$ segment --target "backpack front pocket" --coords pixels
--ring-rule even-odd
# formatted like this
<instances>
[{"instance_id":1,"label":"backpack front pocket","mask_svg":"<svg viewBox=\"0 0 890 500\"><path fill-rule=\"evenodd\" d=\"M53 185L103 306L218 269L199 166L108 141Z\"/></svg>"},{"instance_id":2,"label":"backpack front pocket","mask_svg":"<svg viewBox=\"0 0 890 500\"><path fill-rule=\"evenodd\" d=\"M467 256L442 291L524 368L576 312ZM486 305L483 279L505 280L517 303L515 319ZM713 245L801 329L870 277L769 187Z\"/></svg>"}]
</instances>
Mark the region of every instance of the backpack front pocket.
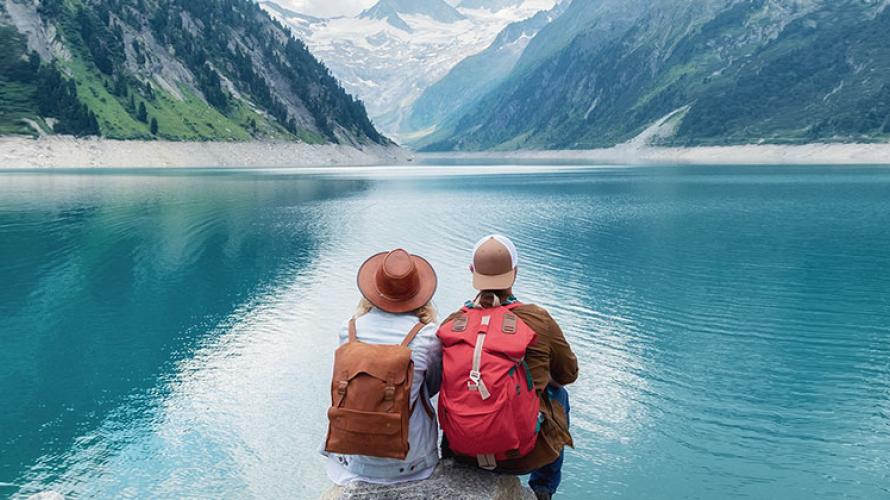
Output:
<instances>
[{"instance_id":1,"label":"backpack front pocket","mask_svg":"<svg viewBox=\"0 0 890 500\"><path fill-rule=\"evenodd\" d=\"M325 451L346 455L362 455L387 458L403 459L407 456L408 448L407 430L403 424L400 413L368 412L344 408L331 407L328 411L328 416L330 424Z\"/></svg>"},{"instance_id":2,"label":"backpack front pocket","mask_svg":"<svg viewBox=\"0 0 890 500\"><path fill-rule=\"evenodd\" d=\"M497 402L493 402L485 411L465 412L457 412L447 406L443 406L442 411L443 420L441 424L447 435L450 447L456 452L465 455L473 456L481 454L493 454L502 453L519 447L519 440L514 417L510 412L511 408L508 391L503 391Z\"/></svg>"}]
</instances>

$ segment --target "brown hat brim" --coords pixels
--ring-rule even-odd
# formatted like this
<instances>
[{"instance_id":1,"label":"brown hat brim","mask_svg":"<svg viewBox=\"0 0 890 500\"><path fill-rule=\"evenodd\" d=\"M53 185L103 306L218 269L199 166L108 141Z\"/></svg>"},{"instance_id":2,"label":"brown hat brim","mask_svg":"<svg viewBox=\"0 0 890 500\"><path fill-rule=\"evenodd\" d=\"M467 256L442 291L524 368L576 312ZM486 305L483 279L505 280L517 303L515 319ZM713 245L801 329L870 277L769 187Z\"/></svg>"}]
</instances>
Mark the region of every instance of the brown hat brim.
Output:
<instances>
[{"instance_id":1,"label":"brown hat brim","mask_svg":"<svg viewBox=\"0 0 890 500\"><path fill-rule=\"evenodd\" d=\"M417 293L411 297L400 301L391 300L379 292L376 286L376 274L389 252L382 252L368 258L359 269L357 276L357 285L363 296L376 307L386 312L399 314L413 311L427 304L433 297L437 288L437 276L431 264L425 259L415 255L410 255L418 272L420 286Z\"/></svg>"},{"instance_id":2,"label":"brown hat brim","mask_svg":"<svg viewBox=\"0 0 890 500\"><path fill-rule=\"evenodd\" d=\"M473 287L477 290L506 290L510 288L514 285L516 278L516 268L506 273L492 276L480 274L477 272L473 272Z\"/></svg>"}]
</instances>

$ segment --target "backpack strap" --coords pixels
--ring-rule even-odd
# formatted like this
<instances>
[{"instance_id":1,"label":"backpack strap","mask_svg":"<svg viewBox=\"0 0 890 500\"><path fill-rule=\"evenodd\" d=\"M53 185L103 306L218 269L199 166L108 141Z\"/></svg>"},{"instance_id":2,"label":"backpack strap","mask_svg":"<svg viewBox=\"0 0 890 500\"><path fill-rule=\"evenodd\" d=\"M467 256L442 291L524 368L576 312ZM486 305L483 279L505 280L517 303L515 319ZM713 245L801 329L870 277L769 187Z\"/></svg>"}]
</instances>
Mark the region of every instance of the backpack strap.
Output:
<instances>
[{"instance_id":1,"label":"backpack strap","mask_svg":"<svg viewBox=\"0 0 890 500\"><path fill-rule=\"evenodd\" d=\"M468 391L478 391L483 400L488 400L491 396L482 378L481 367L481 359L483 352L483 348L491 318L490 314L482 317L482 319L477 334L472 361L472 368L469 374Z\"/></svg>"},{"instance_id":2,"label":"backpack strap","mask_svg":"<svg viewBox=\"0 0 890 500\"><path fill-rule=\"evenodd\" d=\"M356 330L355 323L356 321L354 317L349 320L348 333L348 342L356 342L357 340Z\"/></svg>"},{"instance_id":3,"label":"backpack strap","mask_svg":"<svg viewBox=\"0 0 890 500\"><path fill-rule=\"evenodd\" d=\"M416 336L416 335L427 325L421 322L418 322L407 335L401 343L400 345L403 347L407 347L410 343Z\"/></svg>"},{"instance_id":4,"label":"backpack strap","mask_svg":"<svg viewBox=\"0 0 890 500\"><path fill-rule=\"evenodd\" d=\"M410 413L413 414L419 401L422 405L425 411L429 417L435 421L435 412L429 400L426 389L425 380L421 381L421 388L419 393L418 398L410 408Z\"/></svg>"}]
</instances>

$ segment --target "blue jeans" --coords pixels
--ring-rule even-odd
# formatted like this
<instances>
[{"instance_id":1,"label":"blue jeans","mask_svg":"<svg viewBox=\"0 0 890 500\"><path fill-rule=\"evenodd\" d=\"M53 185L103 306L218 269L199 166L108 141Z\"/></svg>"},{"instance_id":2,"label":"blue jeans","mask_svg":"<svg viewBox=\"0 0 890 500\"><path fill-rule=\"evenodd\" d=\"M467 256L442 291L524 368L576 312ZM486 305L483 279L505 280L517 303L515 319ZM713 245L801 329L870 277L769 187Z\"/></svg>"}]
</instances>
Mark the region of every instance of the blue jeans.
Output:
<instances>
[{"instance_id":1,"label":"blue jeans","mask_svg":"<svg viewBox=\"0 0 890 500\"><path fill-rule=\"evenodd\" d=\"M555 494L561 482L561 471L564 459L565 450L562 450L559 457L555 461L532 472L529 481L529 485L533 490L547 492L551 494ZM565 409L567 425L570 424L570 411L569 396L567 390L562 387L557 387L550 385L547 389L548 397L553 401L557 401Z\"/></svg>"}]
</instances>

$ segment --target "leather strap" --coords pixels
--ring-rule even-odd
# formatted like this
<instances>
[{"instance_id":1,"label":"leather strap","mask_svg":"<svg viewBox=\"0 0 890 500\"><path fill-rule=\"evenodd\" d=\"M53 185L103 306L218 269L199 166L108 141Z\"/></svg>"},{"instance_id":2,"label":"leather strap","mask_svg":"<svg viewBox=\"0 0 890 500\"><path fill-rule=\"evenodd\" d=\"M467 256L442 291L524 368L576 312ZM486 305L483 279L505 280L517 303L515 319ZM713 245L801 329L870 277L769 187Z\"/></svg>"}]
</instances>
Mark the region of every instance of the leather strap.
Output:
<instances>
[{"instance_id":1,"label":"leather strap","mask_svg":"<svg viewBox=\"0 0 890 500\"><path fill-rule=\"evenodd\" d=\"M491 471L497 467L497 463L494 454L481 454L477 456L477 462L480 468Z\"/></svg>"},{"instance_id":2,"label":"leather strap","mask_svg":"<svg viewBox=\"0 0 890 500\"><path fill-rule=\"evenodd\" d=\"M412 329L400 344L403 347L407 347L410 343L416 336L426 325L425 323L418 322Z\"/></svg>"},{"instance_id":3,"label":"leather strap","mask_svg":"<svg viewBox=\"0 0 890 500\"><path fill-rule=\"evenodd\" d=\"M426 412L430 418L434 421L436 420L436 416L435 411L429 400L429 399L425 385L422 388L422 404Z\"/></svg>"},{"instance_id":4,"label":"leather strap","mask_svg":"<svg viewBox=\"0 0 890 500\"><path fill-rule=\"evenodd\" d=\"M435 412L429 400L426 389L425 380L421 381L421 387L420 392L418 396L418 400L416 400L410 409L411 414L413 414L419 401L421 403L429 417L435 421Z\"/></svg>"},{"instance_id":5,"label":"leather strap","mask_svg":"<svg viewBox=\"0 0 890 500\"><path fill-rule=\"evenodd\" d=\"M348 331L348 342L356 342L357 340L356 330L355 323L355 318L351 318L349 322Z\"/></svg>"},{"instance_id":6,"label":"leather strap","mask_svg":"<svg viewBox=\"0 0 890 500\"><path fill-rule=\"evenodd\" d=\"M472 362L472 368L469 375L468 390L473 391L478 391L483 400L488 400L491 396L482 378L481 369L481 357L483 352L483 348L491 318L490 315L485 315L482 319L477 335Z\"/></svg>"}]
</instances>

